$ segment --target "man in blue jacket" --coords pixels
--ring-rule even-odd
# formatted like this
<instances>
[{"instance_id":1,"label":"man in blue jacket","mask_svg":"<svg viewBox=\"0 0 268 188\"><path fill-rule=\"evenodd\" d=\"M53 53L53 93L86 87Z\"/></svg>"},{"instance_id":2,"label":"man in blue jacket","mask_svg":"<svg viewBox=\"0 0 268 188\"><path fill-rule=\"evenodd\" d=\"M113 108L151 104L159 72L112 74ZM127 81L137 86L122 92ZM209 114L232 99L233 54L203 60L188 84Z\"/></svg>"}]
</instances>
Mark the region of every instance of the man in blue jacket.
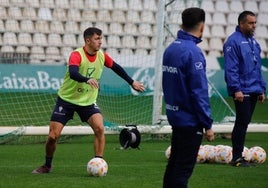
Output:
<instances>
[{"instance_id":1,"label":"man in blue jacket","mask_svg":"<svg viewBox=\"0 0 268 188\"><path fill-rule=\"evenodd\" d=\"M163 87L164 98L166 105L166 113L169 123L172 127L171 153L164 176L163 188L187 188L188 180L192 174L196 161L197 156L203 137L203 131L205 128L205 136L207 140L212 141L214 138L214 133L212 129L212 120L211 116L208 92L208 84L206 74L206 62L201 50L197 45L201 40L204 27L205 17L205 11L199 8L187 8L182 13L182 30L179 30L177 34L177 39L170 44L166 49L163 56L163 65L162 69L163 73L162 87Z\"/></svg>"},{"instance_id":2,"label":"man in blue jacket","mask_svg":"<svg viewBox=\"0 0 268 188\"><path fill-rule=\"evenodd\" d=\"M260 46L254 37L254 33L256 26L256 17L254 13L250 11L243 11L238 18L238 25L234 33L229 36L223 47L225 68L225 79L227 86L228 94L233 97L236 113L236 118L232 134L233 158L231 162L232 166L240 166L245 167L249 165L242 155L244 147L246 132L255 108L256 103L259 99L263 103L265 99L266 83L263 78L261 72L261 50Z\"/></svg>"}]
</instances>

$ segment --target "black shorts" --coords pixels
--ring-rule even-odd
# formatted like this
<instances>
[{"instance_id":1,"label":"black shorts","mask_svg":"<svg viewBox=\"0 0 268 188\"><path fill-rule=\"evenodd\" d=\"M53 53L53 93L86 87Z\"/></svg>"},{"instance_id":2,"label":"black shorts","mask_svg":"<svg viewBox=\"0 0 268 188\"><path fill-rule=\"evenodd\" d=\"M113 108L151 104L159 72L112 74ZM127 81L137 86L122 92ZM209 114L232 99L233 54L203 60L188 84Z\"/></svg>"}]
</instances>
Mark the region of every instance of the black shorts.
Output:
<instances>
[{"instance_id":1,"label":"black shorts","mask_svg":"<svg viewBox=\"0 0 268 188\"><path fill-rule=\"evenodd\" d=\"M97 113L101 113L99 107L95 104L90 105L86 106L81 106L70 103L63 100L59 97L58 96L56 103L56 104L52 113L50 121L54 121L62 123L64 125L71 119L73 119L74 112L77 112L82 122L87 122L90 117L94 114Z\"/></svg>"}]
</instances>

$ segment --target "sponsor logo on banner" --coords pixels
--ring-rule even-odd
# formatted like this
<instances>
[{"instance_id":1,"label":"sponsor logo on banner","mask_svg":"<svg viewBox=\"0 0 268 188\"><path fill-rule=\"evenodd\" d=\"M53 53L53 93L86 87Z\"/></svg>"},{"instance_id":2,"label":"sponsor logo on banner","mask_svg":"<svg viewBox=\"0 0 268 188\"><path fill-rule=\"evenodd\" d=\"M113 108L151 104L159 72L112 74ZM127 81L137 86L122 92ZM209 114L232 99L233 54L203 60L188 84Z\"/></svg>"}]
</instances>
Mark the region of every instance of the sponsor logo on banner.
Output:
<instances>
[{"instance_id":1,"label":"sponsor logo on banner","mask_svg":"<svg viewBox=\"0 0 268 188\"><path fill-rule=\"evenodd\" d=\"M35 76L30 77L26 75L24 76L20 76L13 72L9 75L8 75L1 77L0 84L0 89L23 90L58 90L63 80L55 77L52 77L48 72L44 71L37 71L35 75Z\"/></svg>"},{"instance_id":2,"label":"sponsor logo on banner","mask_svg":"<svg viewBox=\"0 0 268 188\"><path fill-rule=\"evenodd\" d=\"M142 82L146 88L145 96L146 95L153 95L154 87L154 79L155 81L154 69L150 68L138 68L134 73L132 77L133 80L136 80ZM131 87L131 93L134 95L139 95L139 93L133 89Z\"/></svg>"}]
</instances>

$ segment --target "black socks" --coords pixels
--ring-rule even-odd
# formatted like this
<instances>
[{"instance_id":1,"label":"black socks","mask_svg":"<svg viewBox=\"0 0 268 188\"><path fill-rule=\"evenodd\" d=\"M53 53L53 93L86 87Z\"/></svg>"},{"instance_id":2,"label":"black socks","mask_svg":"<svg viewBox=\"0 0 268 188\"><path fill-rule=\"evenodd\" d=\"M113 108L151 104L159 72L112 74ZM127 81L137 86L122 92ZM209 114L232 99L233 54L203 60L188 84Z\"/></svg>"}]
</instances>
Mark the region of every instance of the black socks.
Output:
<instances>
[{"instance_id":1,"label":"black socks","mask_svg":"<svg viewBox=\"0 0 268 188\"><path fill-rule=\"evenodd\" d=\"M45 162L45 166L49 167L50 169L51 166L53 157L47 157L46 155Z\"/></svg>"}]
</instances>

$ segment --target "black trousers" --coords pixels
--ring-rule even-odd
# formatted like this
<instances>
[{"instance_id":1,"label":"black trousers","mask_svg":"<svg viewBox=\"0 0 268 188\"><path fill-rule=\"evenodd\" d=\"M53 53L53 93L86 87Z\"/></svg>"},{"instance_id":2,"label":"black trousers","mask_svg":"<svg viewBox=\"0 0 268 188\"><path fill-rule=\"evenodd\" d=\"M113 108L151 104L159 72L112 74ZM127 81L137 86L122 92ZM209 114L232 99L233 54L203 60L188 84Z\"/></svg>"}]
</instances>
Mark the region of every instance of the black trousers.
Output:
<instances>
[{"instance_id":1,"label":"black trousers","mask_svg":"<svg viewBox=\"0 0 268 188\"><path fill-rule=\"evenodd\" d=\"M188 180L191 176L196 162L198 151L202 141L203 133L202 128L190 127L185 127L181 128L172 128L171 150L171 154L165 171L163 183L163 188L187 188Z\"/></svg>"},{"instance_id":2,"label":"black trousers","mask_svg":"<svg viewBox=\"0 0 268 188\"><path fill-rule=\"evenodd\" d=\"M235 107L236 113L236 118L234 126L232 133L232 137L233 155L233 161L237 160L238 158L242 157L242 153L244 148L245 141L247 129L252 117L258 98L258 95L252 95L244 97L243 102L240 102L236 100L234 100Z\"/></svg>"}]
</instances>

